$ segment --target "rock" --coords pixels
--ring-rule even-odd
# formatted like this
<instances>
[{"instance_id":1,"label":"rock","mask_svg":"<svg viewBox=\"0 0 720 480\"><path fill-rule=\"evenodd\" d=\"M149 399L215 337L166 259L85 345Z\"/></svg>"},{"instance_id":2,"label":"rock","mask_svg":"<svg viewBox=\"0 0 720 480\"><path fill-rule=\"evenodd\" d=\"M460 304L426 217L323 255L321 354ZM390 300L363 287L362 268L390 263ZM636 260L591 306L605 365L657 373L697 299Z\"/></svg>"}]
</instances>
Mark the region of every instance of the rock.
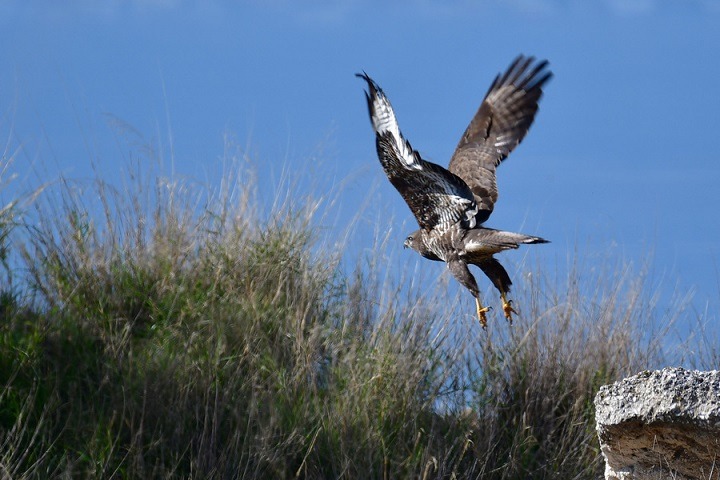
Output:
<instances>
[{"instance_id":1,"label":"rock","mask_svg":"<svg viewBox=\"0 0 720 480\"><path fill-rule=\"evenodd\" d=\"M596 427L602 451L606 461L605 478L614 480L645 479L674 479L679 480L702 479L720 480L720 371L696 371L679 368L666 368L659 371L646 371L601 388L595 399L596 417Z\"/></svg>"}]
</instances>

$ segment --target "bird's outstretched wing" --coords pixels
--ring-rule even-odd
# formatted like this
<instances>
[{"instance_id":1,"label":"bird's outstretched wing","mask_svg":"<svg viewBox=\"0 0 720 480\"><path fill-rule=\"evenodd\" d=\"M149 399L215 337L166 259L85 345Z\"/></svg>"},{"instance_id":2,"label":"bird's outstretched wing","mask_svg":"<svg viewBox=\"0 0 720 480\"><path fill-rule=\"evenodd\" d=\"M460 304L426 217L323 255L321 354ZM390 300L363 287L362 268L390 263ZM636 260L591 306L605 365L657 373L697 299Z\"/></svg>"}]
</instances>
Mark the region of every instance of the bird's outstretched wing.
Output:
<instances>
[{"instance_id":1,"label":"bird's outstretched wing","mask_svg":"<svg viewBox=\"0 0 720 480\"><path fill-rule=\"evenodd\" d=\"M366 73L356 74L368 83L366 95L371 122L376 135L376 145L378 157L388 178L407 203L421 228L429 231L435 229L444 229L458 222L465 228L474 228L477 208L472 191L463 180L443 167L422 159L420 155L401 134L394 112L388 100L378 85Z\"/></svg>"},{"instance_id":2,"label":"bird's outstretched wing","mask_svg":"<svg viewBox=\"0 0 720 480\"><path fill-rule=\"evenodd\" d=\"M462 178L471 189L478 207L477 222L479 224L487 220L492 212L498 197L496 178L496 168L523 139L534 119L542 93L543 85L551 78L552 73L546 70L547 61L541 61L533 65L535 58L522 56L516 58L505 73L496 77L478 110L461 138L449 164L449 171Z\"/></svg>"}]
</instances>

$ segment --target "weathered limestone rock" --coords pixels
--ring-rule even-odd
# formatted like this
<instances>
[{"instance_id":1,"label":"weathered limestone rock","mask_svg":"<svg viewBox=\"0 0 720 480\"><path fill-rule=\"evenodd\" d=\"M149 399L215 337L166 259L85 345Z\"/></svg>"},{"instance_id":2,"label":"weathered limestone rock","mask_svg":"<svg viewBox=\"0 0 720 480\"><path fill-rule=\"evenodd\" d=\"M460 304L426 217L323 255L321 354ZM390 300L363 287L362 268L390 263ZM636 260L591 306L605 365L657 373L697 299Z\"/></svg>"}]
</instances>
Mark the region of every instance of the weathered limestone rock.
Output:
<instances>
[{"instance_id":1,"label":"weathered limestone rock","mask_svg":"<svg viewBox=\"0 0 720 480\"><path fill-rule=\"evenodd\" d=\"M644 479L674 479L679 480L702 479L720 480L720 371L701 372L676 368L666 368L659 371L646 371L601 388L595 399L597 429L603 454L606 460L605 478L615 480Z\"/></svg>"}]
</instances>

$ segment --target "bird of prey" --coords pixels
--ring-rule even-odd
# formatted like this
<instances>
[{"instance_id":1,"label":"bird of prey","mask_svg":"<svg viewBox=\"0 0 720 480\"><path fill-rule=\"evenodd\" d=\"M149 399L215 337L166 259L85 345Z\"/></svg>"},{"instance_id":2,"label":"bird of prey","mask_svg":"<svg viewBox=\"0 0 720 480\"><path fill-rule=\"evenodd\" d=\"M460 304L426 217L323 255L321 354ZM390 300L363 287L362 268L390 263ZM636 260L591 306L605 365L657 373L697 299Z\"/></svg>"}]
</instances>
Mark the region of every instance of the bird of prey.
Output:
<instances>
[{"instance_id":1,"label":"bird of prey","mask_svg":"<svg viewBox=\"0 0 720 480\"><path fill-rule=\"evenodd\" d=\"M497 199L496 168L523 139L534 119L543 88L553 74L546 69L548 62L520 55L512 63L506 71L495 78L477 112L462 136L447 168L425 160L401 134L392 106L380 87L365 72L356 75L367 82L366 98L372 125L376 135L376 149L379 160L390 181L402 196L417 220L420 229L410 234L403 243L427 259L446 262L451 273L475 297L477 314L481 325L486 329L488 308L482 305L477 283L467 265L476 265L488 276L500 293L504 315L512 323L512 313L517 314L507 296L512 283L507 272L493 255L504 250L518 248L520 244L548 243L539 237L487 228L481 225L490 217Z\"/></svg>"}]
</instances>

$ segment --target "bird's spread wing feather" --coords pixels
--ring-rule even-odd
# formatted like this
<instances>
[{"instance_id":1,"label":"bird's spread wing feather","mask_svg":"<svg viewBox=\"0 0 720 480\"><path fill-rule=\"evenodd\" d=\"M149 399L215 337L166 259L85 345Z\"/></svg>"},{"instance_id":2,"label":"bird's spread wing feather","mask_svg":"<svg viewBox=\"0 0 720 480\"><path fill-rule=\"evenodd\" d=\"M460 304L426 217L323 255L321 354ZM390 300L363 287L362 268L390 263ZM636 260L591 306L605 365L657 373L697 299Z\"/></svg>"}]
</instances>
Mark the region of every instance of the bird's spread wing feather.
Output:
<instances>
[{"instance_id":1,"label":"bird's spread wing feather","mask_svg":"<svg viewBox=\"0 0 720 480\"><path fill-rule=\"evenodd\" d=\"M376 135L376 145L378 157L388 178L407 203L421 228L426 230L445 229L459 221L466 228L474 228L476 223L477 206L472 191L462 179L439 165L423 160L420 155L401 134L394 112L388 100L380 88L367 74L357 74L368 83L367 101L372 124Z\"/></svg>"},{"instance_id":2,"label":"bird's spread wing feather","mask_svg":"<svg viewBox=\"0 0 720 480\"><path fill-rule=\"evenodd\" d=\"M496 77L477 112L464 133L450 161L449 171L462 178L471 189L478 207L477 224L487 220L492 212L498 197L496 178L496 168L523 139L528 131L538 109L538 103L542 95L542 87L552 76L551 72L544 70L549 62L543 61L534 64L534 57L518 56L505 73Z\"/></svg>"}]
</instances>

